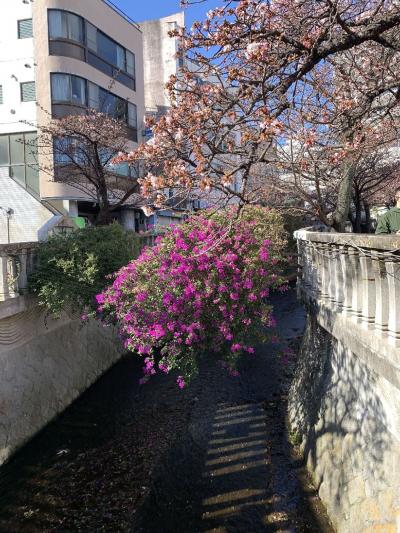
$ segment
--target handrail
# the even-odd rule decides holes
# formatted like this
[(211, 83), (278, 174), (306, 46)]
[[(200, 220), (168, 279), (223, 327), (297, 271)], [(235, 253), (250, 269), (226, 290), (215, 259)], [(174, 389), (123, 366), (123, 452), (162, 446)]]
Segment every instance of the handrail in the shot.
[(328, 308), (332, 313), (342, 315), (379, 336), (398, 346), (400, 341), (400, 236), (318, 232), (307, 229), (294, 232), (298, 245), (299, 270), (298, 275), (298, 287), (300, 295), (304, 300), (323, 308)]
[(138, 23), (135, 21), (112, 1), (113, 0), (101, 0), (117, 13), (133, 26), (140, 31), (142, 31)]
[(382, 250), (387, 251), (391, 251), (400, 250), (400, 236), (395, 234), (384, 235), (370, 234), (341, 233), (333, 232), (322, 232), (318, 230), (313, 230), (309, 228), (305, 228), (295, 232), (295, 238), (298, 240), (302, 240), (323, 243), (331, 243), (339, 245), (348, 245), (361, 248)]

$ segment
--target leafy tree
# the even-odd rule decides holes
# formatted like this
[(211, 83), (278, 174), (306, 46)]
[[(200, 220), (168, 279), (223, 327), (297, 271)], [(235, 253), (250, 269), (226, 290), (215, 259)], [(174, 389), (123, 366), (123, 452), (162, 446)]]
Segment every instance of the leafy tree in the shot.
[(108, 226), (95, 227), (82, 229), (66, 234), (59, 234), (51, 237), (48, 241), (40, 243), (38, 251), (38, 264), (37, 268), (30, 278), (30, 287), (33, 293), (37, 295), (40, 304), (53, 314), (58, 316), (62, 311), (73, 312), (81, 312), (92, 309), (95, 303), (95, 297), (108, 283), (107, 277), (115, 272), (139, 254), (139, 237), (133, 232), (125, 231), (119, 224), (115, 223)]

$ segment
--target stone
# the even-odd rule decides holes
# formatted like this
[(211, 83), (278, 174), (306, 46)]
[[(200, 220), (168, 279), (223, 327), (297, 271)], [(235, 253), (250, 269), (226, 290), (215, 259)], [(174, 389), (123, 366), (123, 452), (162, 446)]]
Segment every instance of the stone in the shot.
[(348, 496), (350, 505), (353, 505), (365, 499), (365, 492), (364, 483), (362, 477), (358, 477), (348, 482)]

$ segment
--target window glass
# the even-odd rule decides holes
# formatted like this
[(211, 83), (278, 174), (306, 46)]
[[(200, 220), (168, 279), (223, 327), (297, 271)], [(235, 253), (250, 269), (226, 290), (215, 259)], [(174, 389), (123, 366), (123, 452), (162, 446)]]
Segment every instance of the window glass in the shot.
[(53, 101), (62, 102), (70, 102), (70, 95), (71, 91), (70, 86), (70, 76), (65, 74), (51, 74), (52, 90), (52, 95)]
[(128, 104), (128, 124), (131, 128), (137, 129), (137, 108), (135, 104), (129, 103)]
[(105, 35), (99, 31), (97, 33), (97, 38), (98, 54), (104, 59), (113, 65), (117, 65), (117, 45), (110, 39)]
[(99, 111), (103, 112), (104, 113), (111, 114), (111, 113), (113, 106), (113, 99), (112, 95), (105, 90), (101, 88), (99, 88)]
[(112, 170), (117, 174), (123, 176), (128, 176), (130, 175), (130, 171), (129, 164), (127, 163), (120, 163), (116, 165), (115, 165), (113, 169)]
[(31, 82), (27, 82), (21, 83), (21, 100), (22, 102), (26, 102), (35, 101), (36, 99), (36, 93), (35, 82), (33, 81)]
[[(33, 191), (39, 193), (39, 171), (37, 165), (37, 146), (36, 142), (37, 136), (36, 132), (26, 133), (22, 133), (10, 135), (4, 135), (0, 136), (0, 166), (10, 166), (10, 176), (25, 188), (28, 185)], [(31, 143), (30, 147), (27, 143)], [(31, 171), (28, 167), (32, 167)]]
[(37, 165), (27, 165), (26, 168), (26, 186), (38, 194), (39, 194), (39, 169)]
[(88, 84), (88, 93), (89, 91), (88, 98), (89, 102), (89, 107), (96, 109), (99, 109), (99, 86), (96, 85), (90, 82)]
[(130, 52), (127, 49), (126, 54), (126, 70), (128, 73), (129, 74), (134, 77), (135, 75), (135, 58), (134, 54)]
[(18, 23), (18, 38), (21, 39), (28, 38), (32, 38), (33, 36), (33, 32), (32, 19), (27, 19), (23, 20), (19, 20)]
[(115, 103), (114, 118), (126, 122), (127, 117), (126, 108), (126, 103), (123, 99), (116, 97), (115, 99)]
[(68, 38), (76, 42), (83, 42), (83, 20), (79, 16), (69, 13), (68, 16)]
[(71, 162), (69, 155), (72, 149), (72, 144), (70, 139), (62, 138), (54, 138), (53, 144), (54, 148), (54, 160), (56, 164), (61, 165), (65, 165)]
[(38, 151), (37, 146), (37, 133), (26, 133), (25, 136), (25, 159), (27, 164), (37, 164), (38, 157), (37, 156)]
[(12, 165), (17, 164), (24, 164), (24, 140), (22, 134), (18, 134), (14, 135), (10, 135), (10, 157)]
[(94, 51), (97, 52), (97, 29), (93, 25), (88, 22), (86, 24), (86, 28), (87, 44), (89, 49)]
[(86, 87), (85, 80), (79, 77), (71, 76), (71, 88), (72, 92), (71, 97), (71, 102), (78, 104), (83, 106), (86, 105)]
[(83, 19), (75, 14), (57, 10), (49, 10), (49, 35), (51, 39), (68, 39), (79, 43), (83, 43)]
[(120, 46), (117, 45), (117, 62), (116, 64), (118, 68), (124, 71), (126, 71), (126, 70), (125, 49)]
[(12, 166), (11, 169), (11, 177), (13, 178), (24, 187), (25, 187), (25, 166), (23, 165), (19, 165), (17, 166)]
[(8, 135), (4, 135), (0, 136), (0, 165), (9, 165), (9, 139)]
[(49, 13), (49, 32), (50, 38), (56, 39), (57, 38), (68, 38), (67, 15), (68, 14), (61, 11), (51, 10)]

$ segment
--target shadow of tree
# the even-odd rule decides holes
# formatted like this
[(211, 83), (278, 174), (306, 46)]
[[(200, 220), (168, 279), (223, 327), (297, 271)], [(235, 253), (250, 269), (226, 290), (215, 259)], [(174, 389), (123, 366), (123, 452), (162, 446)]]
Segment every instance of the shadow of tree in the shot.
[(319, 490), (319, 494), (335, 524), (343, 524), (346, 520), (350, 531), (358, 531), (357, 527), (379, 521), (381, 517), (360, 513), (360, 505), (365, 502), (377, 500), (378, 494), (390, 487), (393, 481), (387, 469), (389, 461), (394, 460), (392, 453), (394, 438), (389, 429), (387, 415), (379, 394), (377, 383), (379, 377), (341, 342), (334, 338), (318, 324), (314, 313), (310, 313), (294, 379), (289, 394), (289, 416), (293, 434), (302, 442), (301, 447), (305, 459)]

